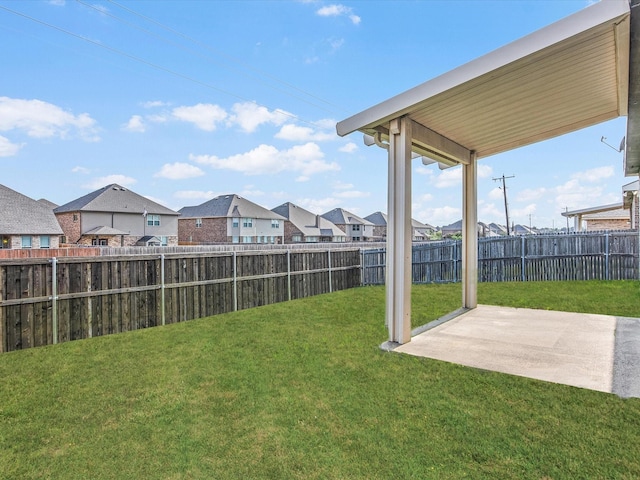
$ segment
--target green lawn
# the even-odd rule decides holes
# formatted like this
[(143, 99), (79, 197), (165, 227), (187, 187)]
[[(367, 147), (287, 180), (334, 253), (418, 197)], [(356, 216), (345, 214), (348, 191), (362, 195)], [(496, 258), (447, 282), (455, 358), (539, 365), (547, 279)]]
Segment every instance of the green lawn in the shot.
[[(385, 340), (383, 287), (365, 287), (168, 326), (0, 355), (0, 479), (201, 479), (284, 478), (317, 479), (475, 478), (588, 479), (640, 478), (640, 400), (468, 368), (437, 361), (381, 351), (377, 346)], [(640, 316), (640, 282), (560, 282), (515, 284), (480, 284), (480, 303), (634, 316)], [(460, 306), (460, 285), (434, 285), (413, 287), (414, 325), (421, 325)]]

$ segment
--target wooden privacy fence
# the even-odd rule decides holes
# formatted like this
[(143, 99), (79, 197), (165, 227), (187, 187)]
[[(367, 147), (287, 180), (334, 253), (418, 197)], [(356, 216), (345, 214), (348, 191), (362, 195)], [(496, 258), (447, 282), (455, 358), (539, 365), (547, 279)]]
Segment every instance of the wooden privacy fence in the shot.
[(361, 285), (361, 249), (332, 249), (304, 251), (275, 250), (264, 252), (239, 252), (171, 254), (100, 257), (0, 260), (0, 352), (4, 352), (157, 326), (349, 288)]
[[(482, 282), (571, 280), (603, 279), (608, 280), (639, 279), (638, 231), (619, 231), (615, 232), (581, 233), (563, 235), (536, 235), (489, 238), (479, 239), (478, 252), (478, 280)], [(443, 241), (412, 246), (412, 278), (414, 283), (447, 283), (460, 281), (461, 275), (461, 241)], [(363, 251), (363, 285), (385, 284), (385, 249), (373, 249)]]

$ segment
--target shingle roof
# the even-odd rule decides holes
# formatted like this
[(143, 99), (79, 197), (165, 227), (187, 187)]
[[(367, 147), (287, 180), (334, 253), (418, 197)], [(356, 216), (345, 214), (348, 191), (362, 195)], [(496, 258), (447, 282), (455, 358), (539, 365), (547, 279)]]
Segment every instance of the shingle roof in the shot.
[(128, 235), (128, 233), (111, 227), (105, 226), (98, 226), (83, 233), (83, 235), (102, 235), (106, 236), (115, 235)]
[(292, 203), (288, 202), (272, 209), (272, 211), (286, 218), (305, 236), (317, 236), (346, 237), (346, 233), (329, 220), (319, 215), (313, 213)]
[(116, 184), (111, 184), (74, 200), (54, 209), (55, 213), (73, 212), (77, 211), (94, 212), (135, 213), (141, 214), (146, 210), (148, 214), (178, 215), (178, 213), (128, 189)]
[(337, 225), (348, 224), (374, 225), (373, 223), (358, 216), (352, 213), (341, 208), (337, 208), (323, 214), (322, 216)]
[(0, 234), (13, 235), (61, 235), (63, 232), (55, 217), (51, 208), (31, 198), (17, 192), (3, 185), (0, 185)]
[(183, 207), (179, 212), (182, 218), (201, 218), (230, 217), (238, 217), (262, 219), (270, 219), (285, 220), (284, 217), (276, 213), (235, 194), (229, 194), (227, 195), (220, 195), (200, 205)]
[[(369, 221), (378, 226), (387, 226), (387, 215), (384, 213), (379, 211), (371, 214), (363, 218)], [(436, 228), (430, 225), (425, 224), (414, 219), (412, 219), (412, 228), (429, 229), (433, 229)]]

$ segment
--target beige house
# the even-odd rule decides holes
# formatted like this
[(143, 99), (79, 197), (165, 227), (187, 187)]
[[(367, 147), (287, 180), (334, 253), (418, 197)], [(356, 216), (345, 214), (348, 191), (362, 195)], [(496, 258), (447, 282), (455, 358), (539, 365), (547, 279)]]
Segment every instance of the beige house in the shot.
[(307, 210), (292, 203), (288, 202), (272, 209), (272, 211), (286, 218), (287, 220), (284, 225), (284, 243), (292, 243), (345, 242), (347, 237), (345, 232), (336, 225), (324, 217), (315, 214)]
[(117, 184), (111, 184), (54, 209), (54, 213), (64, 233), (65, 243), (72, 244), (116, 247), (140, 245), (145, 246), (172, 246), (178, 244), (178, 213), (130, 190)]
[(374, 224), (371, 222), (341, 208), (337, 208), (322, 214), (322, 217), (330, 221), (347, 234), (347, 241), (360, 242), (374, 241)]

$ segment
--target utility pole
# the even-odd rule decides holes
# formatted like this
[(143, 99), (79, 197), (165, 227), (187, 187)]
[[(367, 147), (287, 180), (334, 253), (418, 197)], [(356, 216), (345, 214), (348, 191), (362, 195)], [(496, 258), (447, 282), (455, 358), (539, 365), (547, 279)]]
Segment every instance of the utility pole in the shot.
[(513, 176), (506, 177), (503, 173), (502, 177), (493, 178), (493, 182), (494, 181), (502, 180), (502, 187), (504, 198), (505, 213), (506, 221), (507, 236), (511, 235), (510, 234), (509, 218), (508, 207), (507, 195), (506, 180), (508, 178), (516, 178), (512, 175)]

